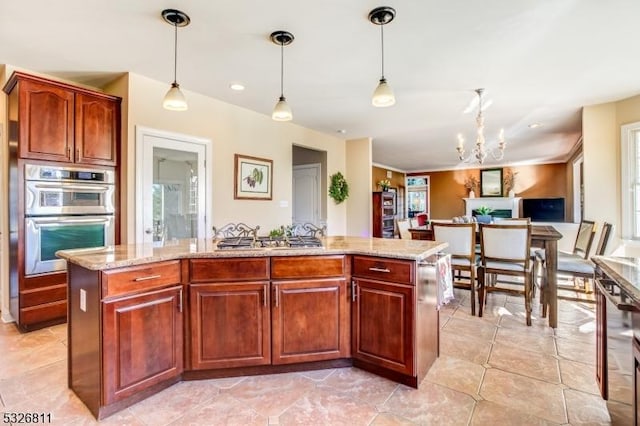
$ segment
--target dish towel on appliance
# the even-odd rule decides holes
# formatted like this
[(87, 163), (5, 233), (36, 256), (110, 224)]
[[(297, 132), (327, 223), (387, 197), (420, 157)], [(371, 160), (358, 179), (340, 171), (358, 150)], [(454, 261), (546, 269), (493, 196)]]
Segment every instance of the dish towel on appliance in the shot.
[(438, 258), (436, 262), (436, 278), (438, 289), (438, 309), (443, 305), (447, 304), (454, 299), (453, 287), (453, 283), (451, 271), (451, 254), (446, 255)]

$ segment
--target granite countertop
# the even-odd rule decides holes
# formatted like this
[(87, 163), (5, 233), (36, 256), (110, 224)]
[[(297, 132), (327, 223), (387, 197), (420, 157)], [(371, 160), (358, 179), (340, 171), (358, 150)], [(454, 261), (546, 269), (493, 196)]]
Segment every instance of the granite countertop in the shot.
[(592, 259), (598, 267), (612, 279), (636, 302), (640, 302), (640, 258), (600, 256), (594, 256)]
[(164, 242), (163, 244), (137, 244), (112, 246), (96, 249), (63, 250), (56, 252), (56, 256), (91, 270), (104, 270), (137, 265), (167, 260), (187, 258), (244, 257), (289, 256), (334, 254), (359, 254), (411, 260), (422, 260), (444, 249), (448, 244), (434, 241), (335, 236), (322, 238), (323, 247), (315, 248), (279, 248), (231, 249), (225, 250), (217, 249), (217, 242), (210, 239), (184, 239)]

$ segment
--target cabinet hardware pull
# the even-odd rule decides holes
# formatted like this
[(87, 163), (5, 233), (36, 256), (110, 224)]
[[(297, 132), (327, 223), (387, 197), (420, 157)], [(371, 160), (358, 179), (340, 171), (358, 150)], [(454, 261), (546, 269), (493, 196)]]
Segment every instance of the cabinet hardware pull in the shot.
[(267, 285), (264, 285), (263, 288), (263, 306), (266, 307), (267, 307)]
[(278, 307), (279, 305), (279, 299), (278, 290), (277, 286), (274, 285), (274, 291), (275, 307)]
[(71, 151), (70, 147), (67, 147), (67, 156), (70, 160), (71, 158)]
[(150, 275), (152, 276), (140, 277), (136, 278), (133, 280), (137, 282), (144, 281), (160, 278), (162, 276), (160, 275)]
[(392, 272), (387, 268), (384, 268), (370, 267), (369, 269), (370, 271), (379, 272), (388, 273)]
[(79, 149), (76, 149), (76, 155), (75, 159), (78, 160), (80, 159), (80, 153)]
[(356, 294), (357, 289), (355, 280), (352, 280), (351, 285), (351, 294), (352, 302), (355, 302), (357, 297), (357, 292)]
[(182, 313), (183, 311), (183, 291), (184, 290), (180, 289), (179, 296), (179, 312)]

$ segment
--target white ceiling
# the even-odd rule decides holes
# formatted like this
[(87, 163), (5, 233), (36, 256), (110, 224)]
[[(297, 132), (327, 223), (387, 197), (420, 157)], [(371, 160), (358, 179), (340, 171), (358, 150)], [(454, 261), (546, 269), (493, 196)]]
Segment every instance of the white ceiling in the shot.
[[(493, 103), (485, 112), (487, 144), (494, 143), (500, 128), (504, 128), (508, 145), (503, 163), (558, 161), (564, 159), (580, 136), (581, 106), (623, 99), (640, 93), (640, 59), (637, 34), (640, 11), (639, 0), (448, 0), (314, 0), (152, 1), (110, 0), (5, 0), (0, 7), (0, 62), (89, 84), (99, 84), (129, 70), (169, 84), (173, 79), (173, 29), (159, 15), (164, 8), (178, 8), (191, 16), (191, 25), (178, 30), (178, 81), (184, 90), (197, 92), (269, 115), (279, 96), (280, 49), (268, 39), (273, 30), (292, 31), (296, 40), (285, 48), (285, 94), (294, 114), (294, 123), (346, 138), (373, 137), (373, 162), (407, 171), (460, 168), (455, 151), (457, 133), (464, 134), (469, 151), (475, 136), (475, 112), (463, 113), (478, 88), (485, 88)], [(380, 29), (367, 20), (368, 11), (382, 5), (395, 7), (397, 18), (385, 27), (385, 75), (396, 95), (396, 106), (375, 109), (369, 100), (380, 76)], [(233, 81), (246, 85), (245, 92), (234, 92), (228, 88)], [(531, 130), (528, 125), (537, 121), (543, 126)], [(344, 136), (335, 132), (345, 128)]]

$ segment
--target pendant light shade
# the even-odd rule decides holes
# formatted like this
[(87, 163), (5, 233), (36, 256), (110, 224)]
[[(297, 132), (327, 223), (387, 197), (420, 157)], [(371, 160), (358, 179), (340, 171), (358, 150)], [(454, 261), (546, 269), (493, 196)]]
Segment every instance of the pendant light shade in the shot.
[(372, 105), (376, 107), (387, 107), (395, 104), (395, 96), (384, 75), (384, 37), (383, 26), (392, 21), (395, 17), (395, 9), (385, 6), (373, 9), (370, 13), (368, 17), (371, 23), (380, 26), (381, 34), (381, 77), (378, 85), (374, 91), (372, 98)]
[(292, 120), (292, 111), (286, 100), (285, 96), (281, 96), (276, 104), (272, 113), (272, 119), (276, 121), (288, 121)]
[(177, 111), (184, 111), (188, 109), (188, 106), (184, 94), (181, 92), (178, 84), (174, 82), (169, 90), (166, 94), (163, 100), (163, 107), (168, 110)]
[(378, 107), (384, 107), (391, 106), (395, 104), (395, 97), (393, 92), (391, 88), (387, 83), (386, 79), (382, 78), (379, 83), (374, 92), (372, 98), (372, 105)]
[(295, 37), (290, 33), (286, 31), (275, 31), (270, 35), (271, 41), (281, 47), (281, 89), (281, 93), (279, 99), (274, 108), (272, 114), (272, 119), (276, 121), (288, 121), (292, 120), (293, 115), (290, 107), (287, 102), (283, 92), (284, 74), (284, 46), (291, 44)]
[(175, 9), (166, 9), (162, 11), (163, 19), (174, 27), (174, 80), (169, 90), (166, 94), (163, 100), (163, 108), (174, 111), (184, 111), (188, 109), (188, 107), (185, 96), (180, 90), (179, 84), (177, 82), (177, 28), (189, 25), (191, 18), (183, 12)]

